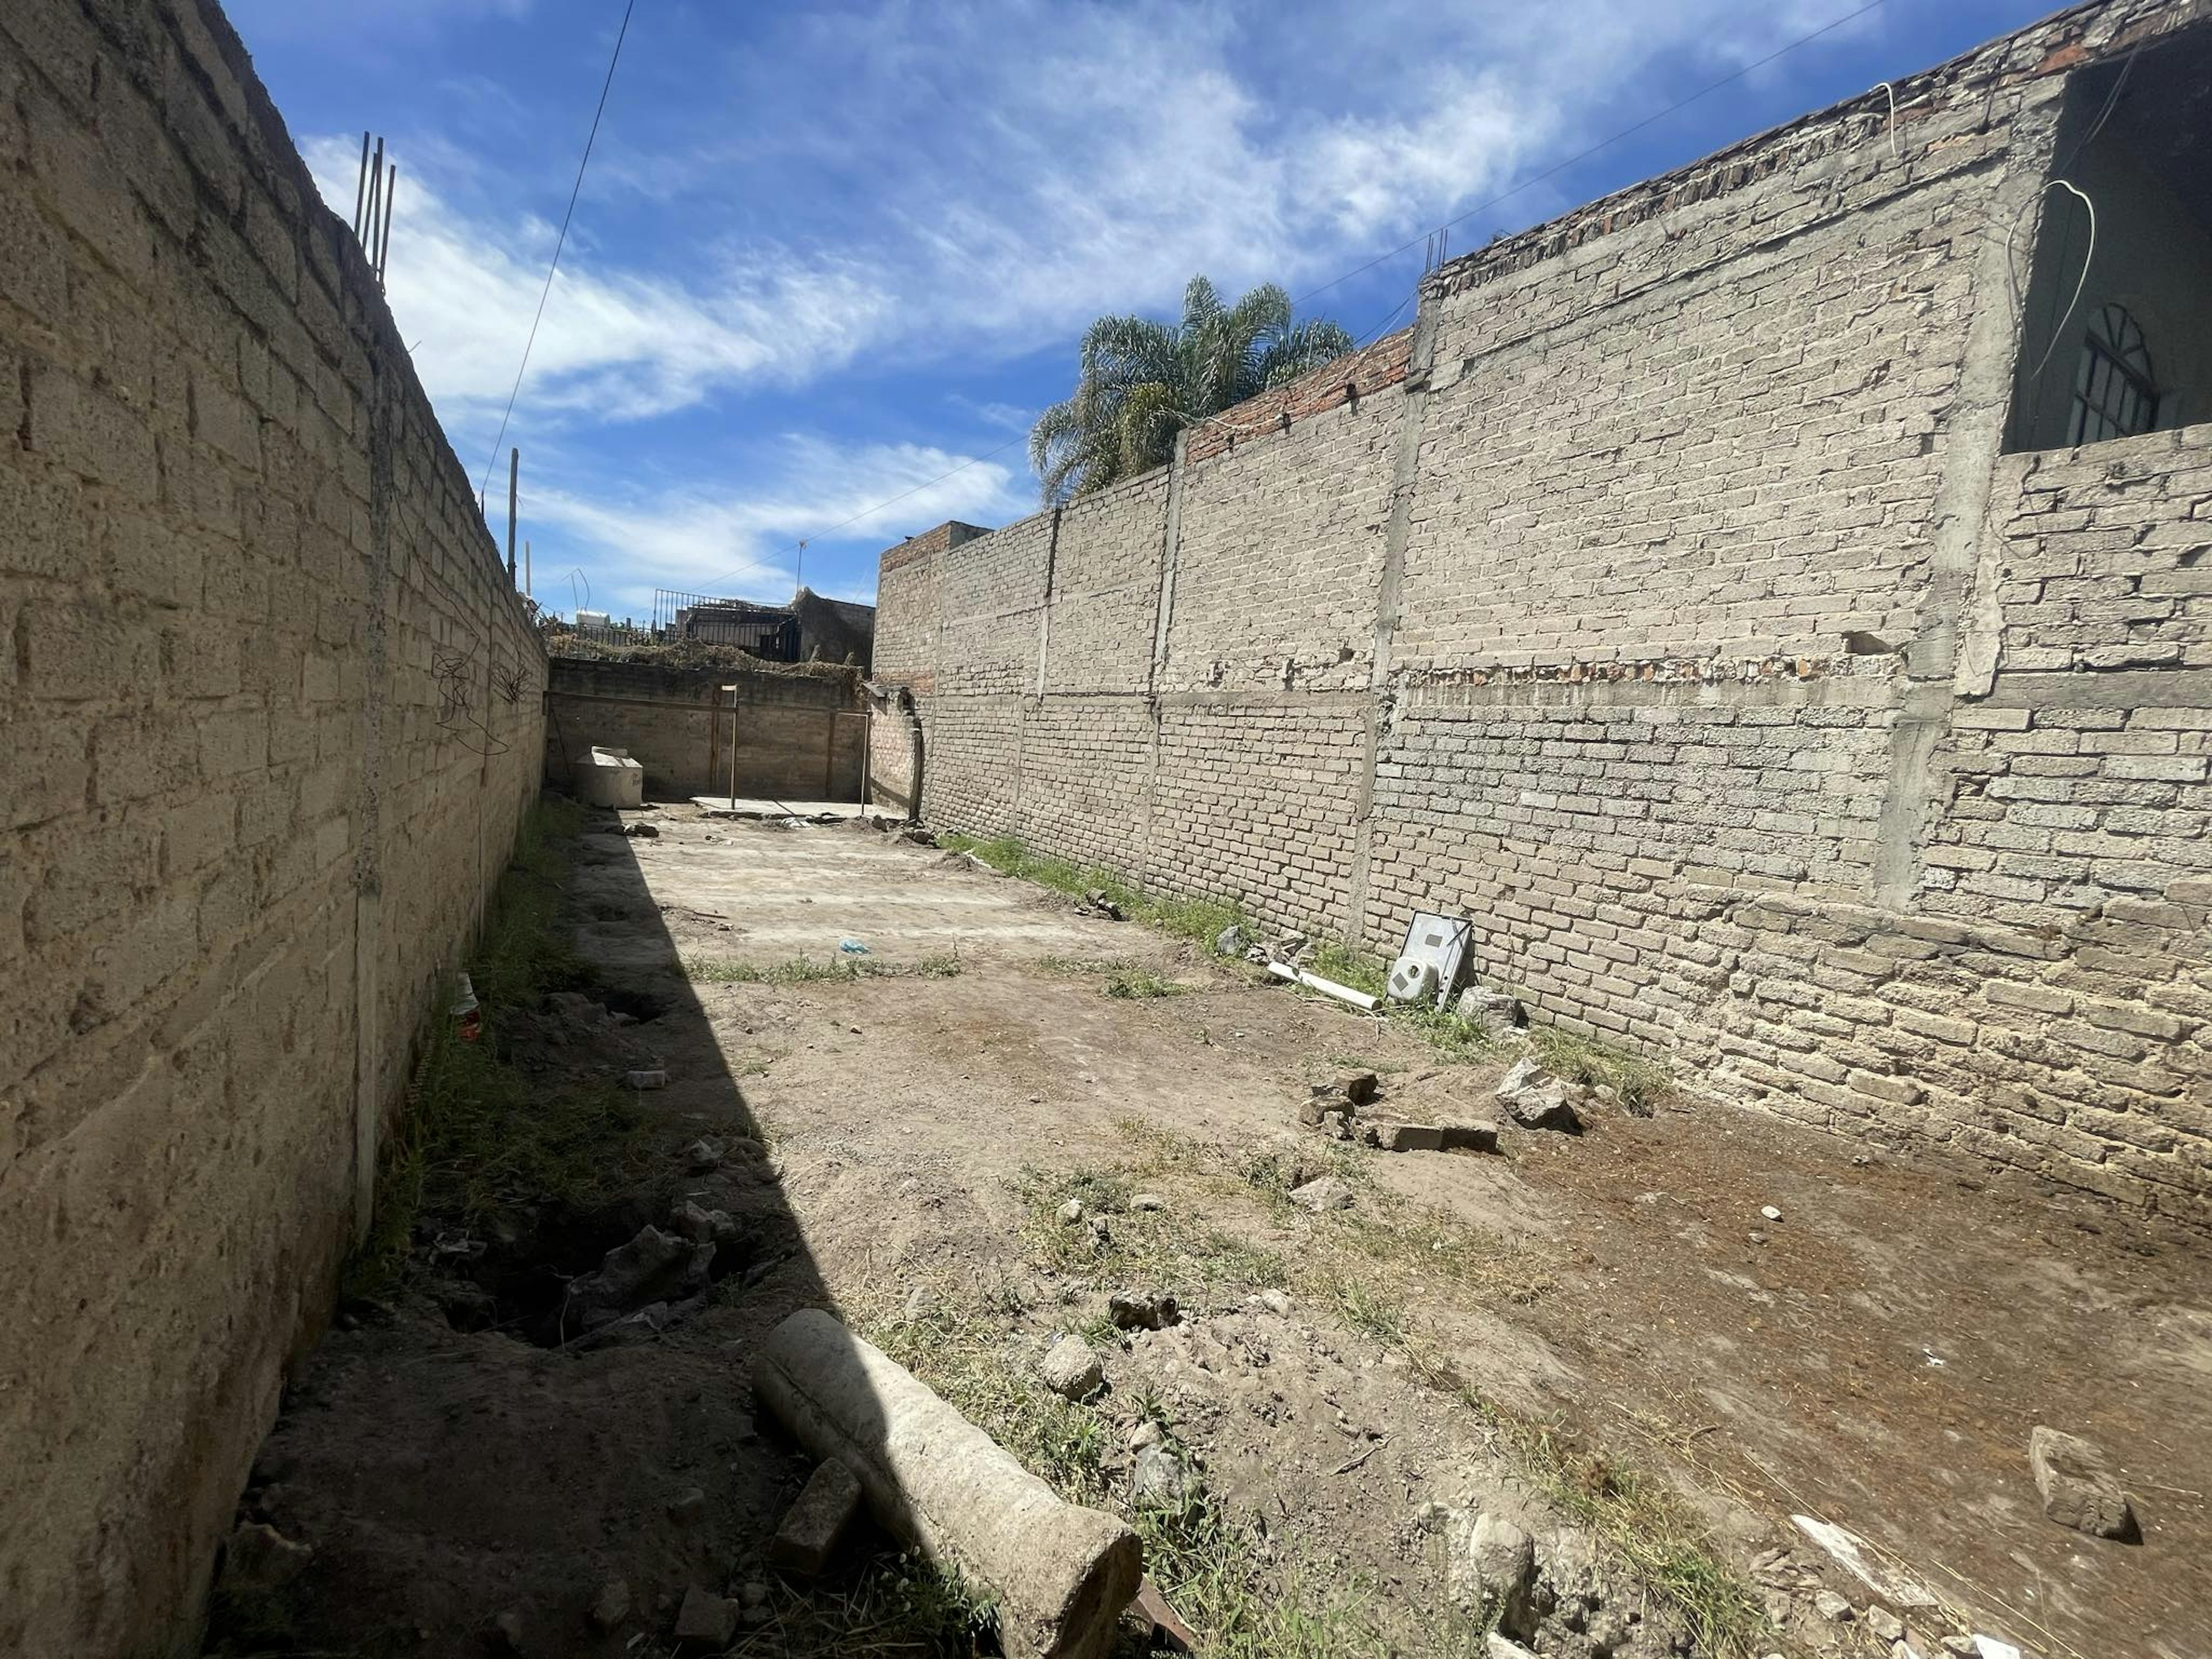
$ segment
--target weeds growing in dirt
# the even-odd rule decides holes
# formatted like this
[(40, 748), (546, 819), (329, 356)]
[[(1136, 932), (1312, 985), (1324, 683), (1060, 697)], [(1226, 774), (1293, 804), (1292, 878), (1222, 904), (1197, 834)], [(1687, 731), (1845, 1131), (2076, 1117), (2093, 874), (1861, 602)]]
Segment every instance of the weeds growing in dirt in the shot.
[(1038, 966), (1045, 971), (1059, 975), (1074, 977), (1123, 972), (1134, 965), (1123, 957), (1078, 957), (1048, 956), (1039, 959)]
[(1163, 999), (1182, 994), (1192, 988), (1176, 981), (1150, 972), (1127, 971), (1113, 975), (1103, 988), (1109, 997), (1125, 1000), (1143, 1000)]
[(1241, 904), (1223, 897), (1190, 897), (1151, 893), (1103, 867), (1085, 868), (1064, 860), (1031, 853), (1015, 837), (981, 840), (953, 831), (940, 836), (939, 844), (948, 850), (968, 853), (999, 871), (1078, 898), (1100, 891), (1129, 918), (1155, 926), (1176, 936), (1194, 941), (1212, 952), (1220, 933), (1246, 920)]
[(963, 971), (957, 951), (905, 962), (880, 961), (870, 957), (842, 956), (827, 959), (798, 958), (767, 963), (732, 958), (691, 957), (681, 960), (685, 976), (694, 983), (756, 983), (781, 986), (824, 981), (853, 981), (873, 978), (951, 978)]
[(1671, 1078), (1664, 1066), (1599, 1040), (1553, 1025), (1531, 1027), (1528, 1035), (1530, 1048), (1546, 1068), (1572, 1082), (1592, 1086), (1609, 1084), (1617, 1092), (1623, 1109), (1638, 1115), (1649, 1116), (1672, 1091)]
[(371, 1298), (390, 1294), (405, 1275), (418, 1220), (431, 1217), (467, 1230), (506, 1206), (532, 1201), (581, 1209), (605, 1201), (625, 1180), (639, 1117), (632, 1098), (607, 1081), (580, 1081), (550, 1089), (501, 1059), (498, 1038), (502, 1021), (516, 1011), (533, 1009), (549, 991), (588, 988), (592, 977), (556, 922), (567, 843), (581, 831), (586, 814), (574, 803), (550, 795), (542, 799), (522, 826), (513, 859), (489, 906), (483, 937), (467, 968), (483, 1011), (483, 1034), (476, 1042), (462, 1042), (446, 1011), (453, 1001), (450, 988), (441, 988), (402, 1117), (382, 1154), (370, 1234), (346, 1267), (346, 1294)]

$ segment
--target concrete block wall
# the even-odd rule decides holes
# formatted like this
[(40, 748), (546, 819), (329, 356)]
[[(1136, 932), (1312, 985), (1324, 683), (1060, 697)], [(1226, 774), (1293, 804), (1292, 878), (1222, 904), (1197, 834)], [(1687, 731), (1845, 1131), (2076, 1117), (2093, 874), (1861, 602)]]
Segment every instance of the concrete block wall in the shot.
[(134, 1656), (196, 1650), (196, 1605), (288, 1364), (318, 1336), (436, 983), (465, 947), (536, 787), (544, 659), (358, 250), (326, 211), (221, 13), (194, 0), (20, 0), (0, 10), (0, 421), (14, 440), (0, 450), (0, 1249), (15, 1284), (0, 1361), (0, 1651)]
[(1416, 906), (1472, 915), (1478, 969), (1550, 1019), (1669, 1054), (1691, 1087), (1898, 1146), (1940, 1145), (2212, 1221), (2212, 1085), (2200, 1036), (2212, 1007), (2206, 943), (2206, 428), (2037, 456), (2001, 454), (2018, 336), (2006, 240), (2032, 241), (2069, 70), (2108, 60), (2199, 16), (2190, 0), (2107, 0), (2066, 13), (1895, 87), (1800, 121), (1446, 266), (1429, 281), (1415, 327), (1186, 434), (1170, 468), (976, 542), (885, 561), (881, 629), (929, 732), (921, 790), (932, 823), (998, 834), (1388, 950)]
[(737, 796), (856, 802), (860, 797), (868, 726), (857, 668), (790, 670), (742, 665), (704, 669), (559, 657), (550, 663), (544, 764), (547, 779), (562, 783), (592, 746), (623, 748), (644, 767), (647, 797), (665, 801), (731, 793), (733, 706)]

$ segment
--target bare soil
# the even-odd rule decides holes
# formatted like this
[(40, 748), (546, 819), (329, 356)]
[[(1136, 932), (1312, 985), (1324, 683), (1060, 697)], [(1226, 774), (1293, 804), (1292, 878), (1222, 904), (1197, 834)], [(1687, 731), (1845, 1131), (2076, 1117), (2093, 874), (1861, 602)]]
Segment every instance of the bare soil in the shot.
[[(1695, 1078), (1654, 1118), (1599, 1112), (1579, 1137), (1506, 1130), (1498, 1155), (1336, 1148), (1295, 1123), (1309, 1082), (1352, 1065), (1382, 1074), (1384, 1108), (1405, 1116), (1492, 1115), (1491, 1091), (1514, 1054), (1447, 1066), (1416, 1031), (1304, 994), (1151, 929), (1081, 916), (1059, 897), (868, 828), (733, 824), (678, 806), (648, 812), (657, 839), (586, 836), (568, 896), (578, 943), (608, 988), (660, 1012), (640, 1025), (562, 1032), (541, 1012), (518, 1024), (532, 1066), (617, 1073), (649, 1054), (671, 1082), (651, 1095), (633, 1190), (621, 1205), (487, 1243), (510, 1283), (572, 1273), (685, 1197), (736, 1218), (704, 1306), (662, 1334), (545, 1347), (518, 1292), (464, 1319), (431, 1288), (332, 1332), (292, 1388), (243, 1508), (316, 1553), (286, 1589), (222, 1613), (216, 1651), (446, 1654), (662, 1654), (683, 1589), (757, 1587), (737, 1652), (896, 1651), (897, 1599), (923, 1593), (860, 1549), (824, 1584), (784, 1583), (763, 1566), (764, 1546), (808, 1465), (751, 1404), (747, 1357), (772, 1324), (800, 1305), (830, 1305), (891, 1345), (915, 1310), (943, 1304), (990, 1324), (1003, 1363), (1022, 1368), (1060, 1330), (1091, 1332), (1105, 1356), (1103, 1501), (1120, 1503), (1139, 1423), (1159, 1419), (1291, 1583), (1357, 1601), (1376, 1651), (1461, 1652), (1471, 1638), (1449, 1618), (1439, 1510), (1468, 1505), (1520, 1518), (1550, 1557), (1592, 1546), (1570, 1487), (1607, 1499), (1648, 1471), (1701, 1518), (1714, 1554), (1778, 1620), (1759, 1651), (1887, 1653), (1864, 1620), (1819, 1617), (1815, 1588), (1872, 1599), (1790, 1523), (1800, 1513), (1853, 1529), (1942, 1601), (1905, 1615), (1918, 1655), (1978, 1630), (2053, 1659), (2193, 1659), (2212, 1651), (2212, 1256), (2203, 1238), (1959, 1164), (1894, 1157), (1695, 1099)], [(2026, 1456), (2039, 1422), (2094, 1440), (2135, 1498), (2142, 1543), (2091, 1540), (2043, 1517)], [(1662, 1652), (1688, 1641), (1676, 1611), (1601, 1559), (1607, 1592), (1537, 1642), (1547, 1655)], [(1083, 1239), (1055, 1236), (1044, 1200), (1109, 1178), (1163, 1200), (1158, 1212), (1108, 1200), (1115, 1241), (1087, 1267)], [(1183, 1291), (1184, 1318), (1164, 1330), (1109, 1334), (1103, 1298), (1147, 1262)], [(726, 981), (730, 964), (833, 963), (846, 938), (866, 943), (872, 977)], [(1353, 1177), (1355, 1209), (1317, 1218), (1282, 1202), (1280, 1176), (1327, 1169)], [(763, 1147), (694, 1175), (684, 1149), (700, 1135)], [(1182, 988), (1166, 997), (1107, 995), (1113, 963)], [(617, 1578), (634, 1611), (602, 1631), (589, 1610)]]

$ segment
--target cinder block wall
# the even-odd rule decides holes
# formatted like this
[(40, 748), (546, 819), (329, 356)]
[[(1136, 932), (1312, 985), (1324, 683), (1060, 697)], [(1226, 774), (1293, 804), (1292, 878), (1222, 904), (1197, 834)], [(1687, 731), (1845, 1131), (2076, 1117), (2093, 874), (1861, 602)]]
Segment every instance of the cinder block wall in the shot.
[[(781, 670), (772, 667), (680, 668), (658, 665), (556, 658), (550, 665), (545, 759), (546, 776), (559, 784), (592, 746), (626, 748), (644, 769), (647, 795), (664, 801), (730, 793), (733, 703), (738, 796), (858, 801), (860, 794), (868, 730), (858, 668)], [(720, 689), (730, 684), (740, 688), (734, 696)]]
[(1478, 971), (1553, 1020), (1672, 1054), (1690, 1086), (1887, 1145), (1941, 1145), (2212, 1222), (2212, 604), (2203, 571), (2212, 521), (2209, 428), (2038, 455), (2000, 454), (2017, 338), (2004, 240), (2031, 246), (2068, 71), (2187, 21), (2202, 6), (2121, 0), (2070, 12), (1895, 88), (1823, 112), (1445, 266), (1425, 287), (1416, 327), (1189, 434), (1173, 466), (966, 544), (884, 558), (878, 675), (915, 693), (926, 730), (922, 809), (936, 825), (1014, 835), (1177, 891), (1235, 895), (1261, 916), (1391, 948), (1417, 906), (1473, 916)]
[(194, 1650), (195, 1608), (253, 1450), (272, 1418), (285, 1366), (317, 1338), (436, 982), (463, 951), (537, 784), (542, 749), (543, 656), (348, 228), (325, 212), (238, 41), (214, 6), (191, 0), (13, 0), (0, 10), (0, 1252), (11, 1283), (0, 1366), (0, 1651), (141, 1656)]

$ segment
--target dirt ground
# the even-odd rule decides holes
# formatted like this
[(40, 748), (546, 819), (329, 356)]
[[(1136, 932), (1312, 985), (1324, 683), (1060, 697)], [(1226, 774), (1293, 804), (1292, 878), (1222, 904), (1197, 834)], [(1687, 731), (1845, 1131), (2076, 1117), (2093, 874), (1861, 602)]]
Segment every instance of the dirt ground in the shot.
[[(586, 1655), (661, 1653), (687, 1584), (744, 1597), (738, 1652), (881, 1651), (928, 1581), (857, 1565), (812, 1588), (769, 1573), (762, 1552), (808, 1463), (751, 1405), (749, 1352), (793, 1308), (831, 1305), (953, 1395), (954, 1349), (1021, 1373), (1058, 1332), (1087, 1332), (1103, 1354), (1108, 1389), (1097, 1401), (1096, 1500), (1121, 1505), (1144, 1421), (1160, 1424), (1242, 1533), (1320, 1613), (1298, 1651), (1480, 1651), (1450, 1618), (1455, 1512), (1504, 1512), (1529, 1528), (1547, 1560), (1595, 1552), (1582, 1601), (1547, 1614), (1536, 1650), (1577, 1658), (1691, 1649), (1665, 1578), (1711, 1589), (1674, 1540), (1638, 1553), (1638, 1471), (1701, 1521), (1720, 1572), (1778, 1620), (1753, 1652), (1887, 1654), (1872, 1594), (1790, 1523), (1800, 1514), (1850, 1528), (1938, 1603), (1900, 1611), (1921, 1659), (1980, 1631), (2051, 1659), (2199, 1659), (2212, 1650), (2212, 1255), (2205, 1240), (1967, 1167), (1892, 1157), (1682, 1096), (1650, 1119), (1600, 1110), (1579, 1137), (1505, 1129), (1498, 1152), (1388, 1152), (1334, 1145), (1296, 1123), (1309, 1083), (1353, 1066), (1379, 1073), (1385, 1108), (1410, 1118), (1495, 1115), (1492, 1091), (1516, 1048), (1448, 1065), (1415, 1029), (1361, 1016), (1141, 925), (1084, 916), (1060, 896), (867, 827), (734, 823), (680, 805), (647, 812), (658, 837), (584, 836), (566, 912), (610, 1003), (649, 1017), (563, 1033), (538, 1017), (526, 1062), (554, 1070), (660, 1064), (632, 1191), (599, 1213), (453, 1249), (496, 1304), (462, 1318), (454, 1297), (412, 1296), (334, 1330), (290, 1391), (243, 1509), (315, 1553), (273, 1605), (218, 1621), (215, 1651)], [(565, 1279), (686, 1198), (732, 1216), (702, 1305), (671, 1328), (550, 1346), (529, 1277)], [(2136, 1502), (2140, 1545), (2091, 1540), (2043, 1516), (2026, 1455), (2038, 1423), (2101, 1445)], [(1179, 1291), (1183, 1317), (1164, 1330), (1113, 1331), (1103, 1298), (1145, 1273)], [(1347, 1180), (1354, 1207), (1316, 1217), (1282, 1200), (1289, 1181), (1327, 1170)], [(866, 977), (734, 976), (799, 961), (827, 971), (845, 939), (865, 943)], [(1054, 1218), (1070, 1194), (1108, 1217), (1110, 1244)], [(592, 1604), (617, 1579), (630, 1610), (594, 1625)], [(711, 1170), (685, 1152), (702, 1135), (728, 1149)], [(1184, 1613), (1227, 1619), (1192, 1578)], [(1814, 1607), (1822, 1587), (1855, 1604), (1840, 1623)]]

